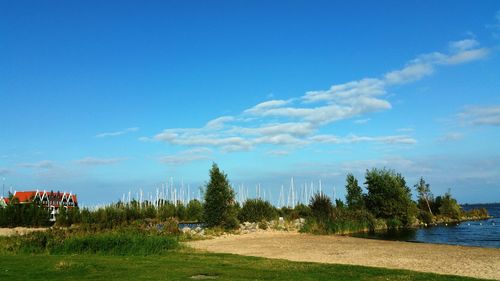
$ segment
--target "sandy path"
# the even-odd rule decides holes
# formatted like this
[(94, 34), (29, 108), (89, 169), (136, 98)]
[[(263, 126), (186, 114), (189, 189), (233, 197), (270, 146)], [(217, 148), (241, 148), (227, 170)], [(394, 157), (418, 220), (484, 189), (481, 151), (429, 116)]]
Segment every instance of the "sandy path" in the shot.
[(500, 280), (500, 249), (491, 249), (472, 247), (388, 241), (365, 239), (341, 236), (322, 236), (285, 232), (260, 232), (245, 235), (223, 236), (210, 240), (193, 241), (187, 244), (197, 249), (221, 253), (230, 253), (243, 255), (313, 262), (360, 265), (378, 267), (402, 269), (443, 274), (448, 274)]
[(43, 231), (47, 229), (48, 228), (32, 228), (20, 227), (17, 227), (13, 228), (0, 228), (0, 236), (9, 236), (19, 234), (19, 235), (23, 235), (31, 232), (38, 231)]

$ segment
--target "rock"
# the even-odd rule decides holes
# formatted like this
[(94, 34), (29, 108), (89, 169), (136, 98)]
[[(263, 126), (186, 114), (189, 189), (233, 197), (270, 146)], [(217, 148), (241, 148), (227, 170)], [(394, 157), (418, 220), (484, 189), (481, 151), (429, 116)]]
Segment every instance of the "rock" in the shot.
[(198, 227), (195, 228), (195, 231), (198, 233), (202, 231), (202, 228), (198, 226)]
[(181, 230), (183, 234), (184, 233), (185, 234), (190, 232), (192, 230), (190, 228), (186, 226), (187, 227), (183, 227)]

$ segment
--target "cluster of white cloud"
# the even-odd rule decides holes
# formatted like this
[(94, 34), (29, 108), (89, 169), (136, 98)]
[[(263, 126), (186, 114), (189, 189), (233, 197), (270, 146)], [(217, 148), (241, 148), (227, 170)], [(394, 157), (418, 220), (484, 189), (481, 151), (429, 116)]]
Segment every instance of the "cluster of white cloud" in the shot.
[(22, 163), (17, 166), (19, 166), (23, 168), (42, 169), (51, 169), (55, 167), (55, 165), (53, 161), (47, 160), (42, 160), (42, 161), (31, 163)]
[(212, 154), (212, 150), (203, 147), (194, 148), (176, 153), (178, 154), (167, 155), (160, 157), (160, 162), (165, 164), (172, 165), (177, 165), (199, 160), (203, 160), (210, 159), (210, 155)]
[(137, 127), (131, 127), (120, 131), (110, 132), (106, 132), (98, 134), (94, 137), (98, 138), (113, 137), (114, 137), (122, 135), (129, 133), (138, 131), (140, 129)]
[(109, 165), (118, 163), (126, 160), (129, 158), (104, 158), (90, 157), (86, 157), (81, 159), (75, 160), (76, 163), (82, 165), (90, 166), (103, 165)]
[[(315, 143), (346, 144), (364, 142), (411, 145), (417, 143), (417, 140), (408, 135), (374, 136), (364, 136), (350, 135), (343, 137), (319, 134), (321, 128), (334, 122), (354, 118), (359, 118), (367, 114), (391, 109), (391, 105), (387, 98), (387, 89), (392, 86), (405, 84), (419, 80), (432, 74), (438, 66), (460, 64), (484, 58), (488, 55), (489, 50), (480, 46), (479, 42), (473, 39), (467, 39), (459, 41), (451, 42), (447, 53), (435, 52), (421, 55), (411, 61), (401, 69), (391, 71), (378, 78), (366, 78), (341, 84), (332, 85), (329, 89), (306, 92), (303, 96), (286, 100), (273, 99), (258, 104), (246, 110), (237, 116), (223, 116), (210, 121), (202, 128), (177, 128), (167, 129), (151, 138), (140, 138), (144, 140), (165, 142), (174, 145), (193, 147), (215, 147), (225, 152), (248, 150), (263, 144), (285, 146), (284, 149), (268, 152), (273, 155), (283, 155), (288, 153), (289, 149)], [(178, 163), (182, 161), (175, 156), (169, 156), (160, 160), (165, 163)], [(204, 157), (197, 157), (187, 150), (183, 157), (189, 156), (193, 159), (207, 159)], [(370, 119), (356, 119), (355, 123), (361, 124), (366, 122)]]
[(468, 125), (483, 125), (500, 126), (500, 106), (467, 106), (463, 111), (458, 114), (459, 119), (463, 122)]

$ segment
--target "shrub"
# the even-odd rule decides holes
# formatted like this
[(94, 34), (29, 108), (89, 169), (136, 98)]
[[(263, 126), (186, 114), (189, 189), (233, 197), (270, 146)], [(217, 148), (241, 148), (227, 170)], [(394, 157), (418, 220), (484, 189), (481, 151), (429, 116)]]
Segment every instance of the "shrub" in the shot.
[(312, 216), (317, 220), (320, 222), (324, 222), (328, 220), (330, 217), (332, 213), (333, 208), (332, 203), (329, 197), (322, 193), (316, 193), (311, 199), (309, 207), (310, 207)]
[(203, 215), (203, 206), (200, 201), (199, 201), (195, 199), (190, 201), (187, 206), (187, 218), (189, 221), (193, 221), (198, 222), (202, 221)]
[(65, 239), (62, 243), (50, 249), (50, 254), (95, 254), (118, 255), (148, 255), (161, 254), (173, 249), (177, 248), (178, 244), (176, 239), (170, 236), (158, 235), (152, 235), (129, 233), (99, 233), (99, 234), (76, 236)]
[(259, 222), (263, 220), (271, 220), (277, 218), (276, 212), (273, 206), (267, 201), (260, 199), (250, 199), (245, 202), (238, 215), (238, 219), (243, 222)]
[(424, 210), (420, 210), (419, 213), (419, 220), (427, 224), (431, 224), (433, 221), (433, 215), (429, 212)]

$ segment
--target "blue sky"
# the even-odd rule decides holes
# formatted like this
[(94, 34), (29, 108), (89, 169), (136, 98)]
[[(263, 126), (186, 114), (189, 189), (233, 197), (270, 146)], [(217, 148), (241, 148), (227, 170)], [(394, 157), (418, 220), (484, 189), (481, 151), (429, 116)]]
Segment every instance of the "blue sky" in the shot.
[(252, 197), (258, 183), (276, 203), (282, 183), (286, 190), (293, 175), (297, 187), (321, 180), (324, 191), (331, 193), (335, 185), (338, 196), (343, 197), (345, 174), (352, 172), (363, 182), (364, 170), (376, 167), (388, 167), (402, 173), (411, 187), (423, 175), (437, 196), (449, 190), (462, 202), (483, 202), (500, 201), (500, 56), (500, 3), (495, 1), (392, 1), (335, 3), (330, 1), (112, 1), (1, 1), (0, 8), (0, 174), (8, 188), (68, 190), (78, 194), (82, 202), (89, 205), (116, 200), (131, 189), (133, 195), (139, 188), (151, 193), (171, 176), (178, 183), (183, 179), (194, 191), (208, 179), (208, 170), (214, 160), (227, 173), (236, 190), (244, 183)]

